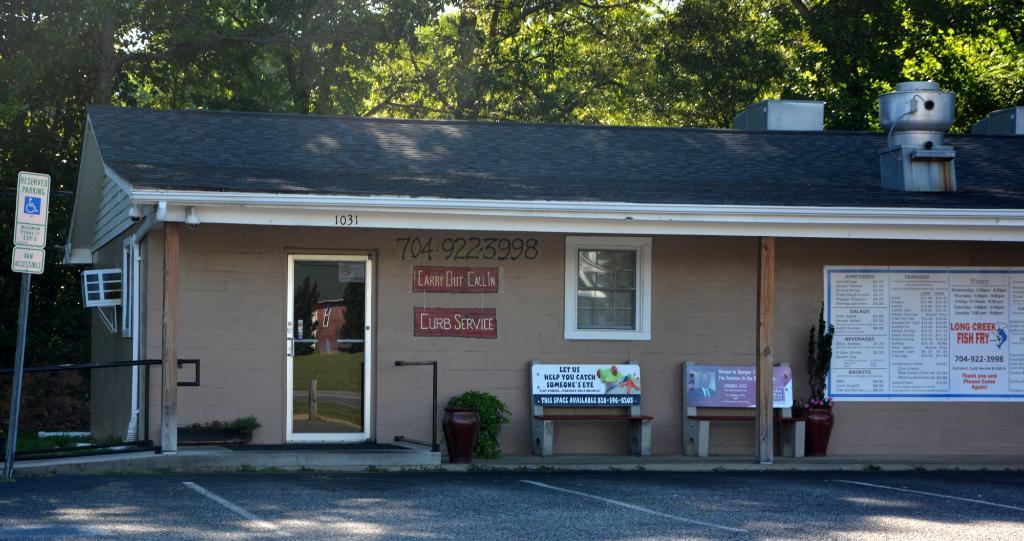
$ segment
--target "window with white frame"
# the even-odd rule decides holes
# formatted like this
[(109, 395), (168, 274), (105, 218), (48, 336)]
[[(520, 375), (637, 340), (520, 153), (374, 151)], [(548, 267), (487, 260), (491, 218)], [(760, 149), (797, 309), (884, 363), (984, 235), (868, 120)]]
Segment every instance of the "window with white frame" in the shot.
[(650, 340), (651, 288), (651, 237), (566, 237), (565, 297), (565, 339), (624, 340)]

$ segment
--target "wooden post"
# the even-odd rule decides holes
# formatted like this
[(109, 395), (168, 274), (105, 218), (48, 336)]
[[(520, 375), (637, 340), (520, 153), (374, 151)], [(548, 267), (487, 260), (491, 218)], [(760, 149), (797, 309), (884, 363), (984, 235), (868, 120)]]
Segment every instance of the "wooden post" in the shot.
[(309, 380), (308, 400), (309, 420), (312, 421), (318, 420), (318, 406), (317, 385), (318, 387), (317, 379), (314, 378)]
[(772, 464), (774, 456), (773, 427), (773, 335), (775, 238), (762, 236), (759, 240), (759, 247), (757, 319), (756, 370), (756, 458), (760, 464)]
[(177, 449), (177, 386), (179, 275), (179, 252), (180, 224), (173, 222), (166, 222), (164, 226), (163, 299), (162, 344), (162, 390), (161, 413), (161, 451), (166, 454), (174, 454)]

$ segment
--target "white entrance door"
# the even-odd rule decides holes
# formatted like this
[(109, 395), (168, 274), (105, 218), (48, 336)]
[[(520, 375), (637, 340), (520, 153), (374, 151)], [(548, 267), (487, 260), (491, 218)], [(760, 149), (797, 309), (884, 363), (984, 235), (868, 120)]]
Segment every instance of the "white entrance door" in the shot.
[(288, 259), (289, 280), (286, 331), (287, 377), (287, 440), (293, 442), (350, 442), (367, 441), (370, 437), (371, 418), (370, 411), (371, 370), (372, 272), (370, 258), (365, 256), (331, 255), (290, 255)]

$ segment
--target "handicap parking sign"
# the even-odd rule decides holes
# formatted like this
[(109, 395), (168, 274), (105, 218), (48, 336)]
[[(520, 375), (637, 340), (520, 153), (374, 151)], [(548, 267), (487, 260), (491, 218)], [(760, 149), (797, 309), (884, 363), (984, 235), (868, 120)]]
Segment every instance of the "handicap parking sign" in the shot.
[(32, 215), (38, 215), (41, 213), (41, 209), (42, 205), (41, 198), (37, 197), (25, 196), (24, 201), (24, 213)]
[(47, 233), (48, 205), (50, 189), (50, 179), (48, 175), (36, 173), (20, 172), (18, 178), (17, 197), (15, 201), (16, 210), (13, 240), (16, 246), (38, 248), (45, 248)]

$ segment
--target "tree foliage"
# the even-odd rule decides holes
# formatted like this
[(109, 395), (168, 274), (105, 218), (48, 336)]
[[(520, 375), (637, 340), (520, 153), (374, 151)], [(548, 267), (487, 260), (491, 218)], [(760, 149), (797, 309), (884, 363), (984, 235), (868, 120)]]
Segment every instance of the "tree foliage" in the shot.
[[(328, 114), (547, 122), (729, 127), (733, 115), (749, 102), (770, 97), (824, 99), (829, 129), (877, 129), (876, 97), (900, 80), (932, 79), (958, 94), (958, 132), (994, 109), (1024, 103), (1024, 3), (1020, 0), (648, 0), (387, 0), (6, 0), (0, 3), (0, 179), (6, 203), (0, 203), (0, 235), (11, 236), (11, 190), (19, 169), (50, 173), (59, 194), (52, 206), (47, 272), (34, 280), (29, 362), (36, 364), (83, 361), (88, 353), (87, 313), (80, 307), (77, 270), (61, 266), (59, 245), (65, 244), (87, 103), (160, 108), (200, 108)], [(13, 352), (18, 276), (4, 272), (0, 277), (0, 366), (9, 365)], [(10, 244), (0, 250), (9, 261)]]

